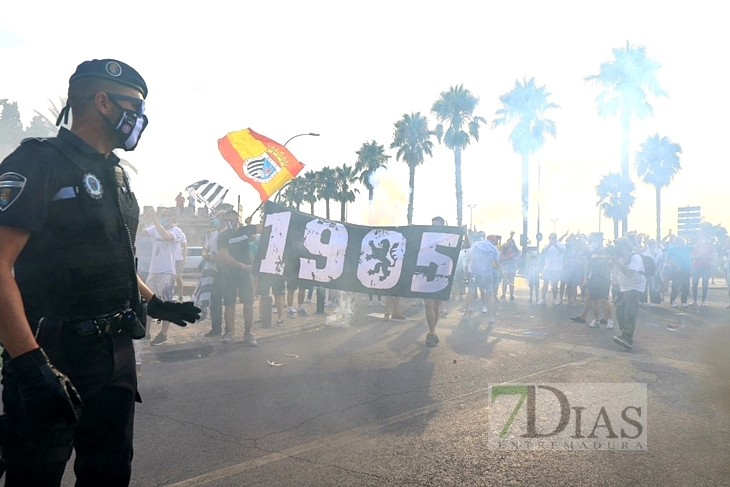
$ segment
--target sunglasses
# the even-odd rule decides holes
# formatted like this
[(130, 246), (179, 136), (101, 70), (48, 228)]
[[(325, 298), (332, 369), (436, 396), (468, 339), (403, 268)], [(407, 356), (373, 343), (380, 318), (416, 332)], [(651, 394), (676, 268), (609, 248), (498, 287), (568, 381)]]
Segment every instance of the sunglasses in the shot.
[[(144, 114), (145, 108), (145, 101), (135, 97), (125, 95), (117, 94), (107, 93), (107, 96), (111, 101), (124, 110), (127, 110), (119, 105), (118, 101), (127, 101), (131, 103), (135, 107), (133, 111), (136, 115), (140, 116)], [(96, 95), (90, 95), (87, 99), (88, 102), (94, 99)]]

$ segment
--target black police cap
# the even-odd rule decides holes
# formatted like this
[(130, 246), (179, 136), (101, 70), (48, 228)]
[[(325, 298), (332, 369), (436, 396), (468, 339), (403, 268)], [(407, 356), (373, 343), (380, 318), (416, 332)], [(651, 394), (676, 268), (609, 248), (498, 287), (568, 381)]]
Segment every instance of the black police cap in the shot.
[(98, 77), (114, 81), (131, 87), (140, 90), (144, 98), (146, 98), (148, 91), (146, 83), (140, 74), (132, 67), (120, 61), (109, 59), (96, 59), (89, 61), (85, 61), (79, 65), (74, 73), (69, 80), (69, 84), (75, 80), (86, 77)]

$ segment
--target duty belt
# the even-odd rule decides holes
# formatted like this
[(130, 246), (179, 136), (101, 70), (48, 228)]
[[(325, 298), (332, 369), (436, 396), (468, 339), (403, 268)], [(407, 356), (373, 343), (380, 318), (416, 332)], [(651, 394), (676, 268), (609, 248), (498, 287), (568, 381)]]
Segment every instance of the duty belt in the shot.
[(122, 331), (135, 324), (136, 320), (136, 314), (131, 310), (124, 310), (113, 313), (89, 318), (67, 319), (62, 319), (45, 317), (38, 319), (38, 326), (35, 332), (36, 339), (45, 323), (56, 323), (60, 325), (62, 329), (73, 332), (78, 336), (85, 339), (121, 333)]

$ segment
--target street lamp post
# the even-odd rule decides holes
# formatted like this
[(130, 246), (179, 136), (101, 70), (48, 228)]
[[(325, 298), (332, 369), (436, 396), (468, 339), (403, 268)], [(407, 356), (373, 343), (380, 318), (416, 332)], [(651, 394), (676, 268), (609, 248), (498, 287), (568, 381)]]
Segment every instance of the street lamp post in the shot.
[(313, 136), (317, 137), (321, 134), (315, 133), (303, 133), (290, 137), (283, 145), (285, 146), (292, 140), (295, 138), (302, 136)]
[(473, 213), (473, 209), (478, 205), (476, 204), (468, 204), (467, 207), (470, 211), (470, 218), (469, 227), (473, 232), (473, 218), (472, 220)]

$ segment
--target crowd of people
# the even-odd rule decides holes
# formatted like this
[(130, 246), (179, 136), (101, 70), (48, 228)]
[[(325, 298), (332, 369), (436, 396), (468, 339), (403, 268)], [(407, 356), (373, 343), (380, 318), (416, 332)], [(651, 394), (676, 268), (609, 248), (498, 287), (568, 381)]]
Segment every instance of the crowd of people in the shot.
[[(570, 318), (575, 323), (585, 323), (593, 329), (603, 324), (608, 329), (613, 329), (615, 324), (612, 304), (616, 305), (615, 316), (621, 332), (613, 340), (625, 348), (632, 349), (634, 329), (640, 303), (656, 306), (668, 301), (671, 307), (707, 306), (708, 289), (720, 266), (720, 256), (730, 253), (730, 236), (722, 246), (712, 245), (708, 236), (702, 235), (693, 246), (671, 232), (659, 242), (647, 235), (631, 232), (607, 246), (601, 233), (582, 234), (565, 232), (562, 236), (552, 233), (542, 251), (530, 250), (522, 257), (514, 241), (514, 231), (503, 245), (500, 237), (471, 230), (471, 248), (462, 251), (455, 275), (453, 295), (458, 300), (464, 299), (463, 317), (467, 317), (473, 312), (478, 290), (482, 303), (482, 313), (488, 314), (490, 324), (495, 322), (495, 304), (505, 300), (509, 289), (509, 300), (514, 300), (514, 279), (518, 264), (529, 286), (528, 304), (547, 305), (549, 292), (553, 306), (577, 306), (582, 297), (582, 312)], [(501, 288), (501, 298), (497, 300)]]

